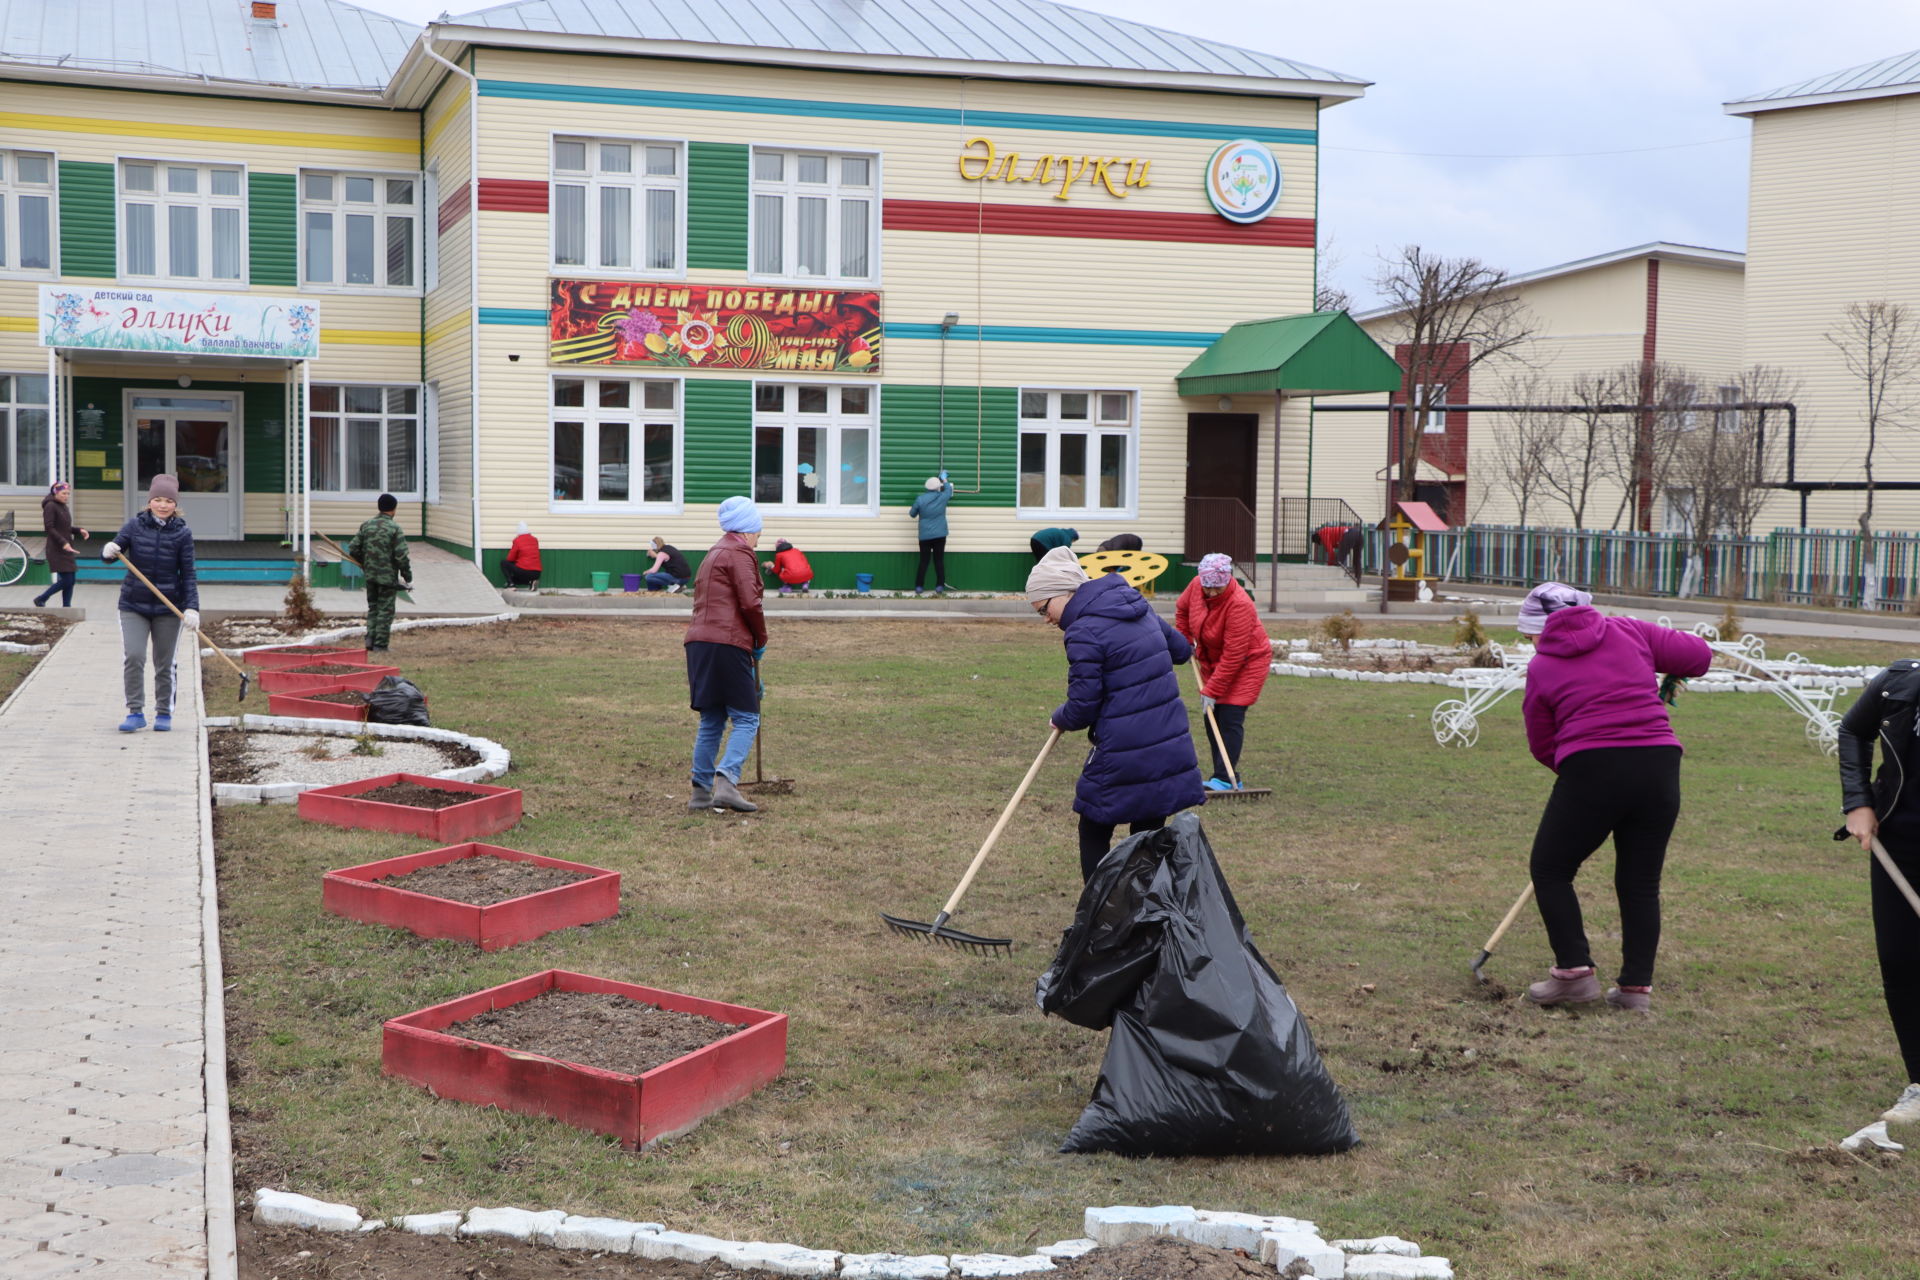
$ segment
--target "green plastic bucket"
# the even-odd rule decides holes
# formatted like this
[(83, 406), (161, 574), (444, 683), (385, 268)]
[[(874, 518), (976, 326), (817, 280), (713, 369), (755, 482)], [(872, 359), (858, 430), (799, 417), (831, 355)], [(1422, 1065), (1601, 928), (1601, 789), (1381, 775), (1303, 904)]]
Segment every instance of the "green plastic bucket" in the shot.
[(596, 592), (606, 592), (609, 588), (611, 571), (591, 571), (590, 575), (592, 589)]

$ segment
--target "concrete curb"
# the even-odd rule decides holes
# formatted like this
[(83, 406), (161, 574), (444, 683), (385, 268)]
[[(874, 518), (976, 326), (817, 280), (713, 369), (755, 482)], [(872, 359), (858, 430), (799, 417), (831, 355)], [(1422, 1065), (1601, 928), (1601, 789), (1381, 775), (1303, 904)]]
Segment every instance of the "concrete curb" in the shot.
[[(479, 764), (440, 771), (428, 776), (462, 782), (482, 782), (501, 777), (511, 769), (511, 756), (505, 747), (491, 740), (433, 727), (359, 723), (330, 719), (248, 715), (241, 717), (203, 717), (203, 759), (205, 730), (239, 727), (249, 730), (348, 737), (370, 736), (392, 740), (452, 742), (469, 747), (483, 757)], [(221, 805), (293, 803), (302, 791), (330, 784), (314, 782), (282, 782), (263, 784), (217, 783), (211, 787), (211, 803)]]
[(210, 764), (204, 683), (195, 672), (198, 719), (198, 801), (203, 983), (203, 1086), (206, 1109), (205, 1169), (208, 1280), (238, 1280), (236, 1225), (232, 1192), (233, 1172), (224, 1013), (224, 970), (219, 934), (218, 885), (213, 836), (212, 801), (209, 786)]
[[(516, 610), (487, 615), (404, 619), (394, 621), (392, 631), (398, 631), (440, 627), (456, 627), (488, 625), (516, 620), (520, 615)], [(311, 645), (324, 644), (365, 634), (366, 626), (360, 625), (333, 629), (313, 634), (298, 640), (283, 640), (222, 650), (227, 656), (237, 658), (252, 650), (282, 648), (294, 644)], [(211, 648), (200, 649), (201, 656), (211, 655)]]

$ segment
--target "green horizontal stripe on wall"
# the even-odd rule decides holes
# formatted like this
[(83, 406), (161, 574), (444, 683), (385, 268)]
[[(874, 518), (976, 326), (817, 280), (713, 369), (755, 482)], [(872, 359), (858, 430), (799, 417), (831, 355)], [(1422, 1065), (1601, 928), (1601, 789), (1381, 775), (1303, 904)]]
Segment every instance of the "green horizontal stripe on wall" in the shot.
[[(1221, 336), (1211, 332), (1036, 327), (1032, 326), (977, 325), (956, 327), (946, 341), (1014, 342), (1207, 348)], [(888, 339), (943, 340), (942, 327), (932, 324), (906, 323), (885, 323), (883, 333)]]
[[(875, 590), (911, 591), (918, 551), (810, 552), (801, 541), (800, 545), (815, 573), (813, 591), (854, 591), (858, 574), (873, 574)], [(622, 594), (624, 574), (641, 574), (651, 562), (651, 554), (638, 548), (556, 549), (542, 547), (542, 588), (578, 589), (591, 587), (593, 572), (607, 572), (611, 594)], [(951, 553), (946, 558), (949, 586), (968, 591), (1020, 591), (1034, 562), (1025, 544), (1005, 552)], [(503, 587), (503, 548), (484, 551), (484, 570), (490, 582)], [(696, 572), (707, 547), (680, 547)], [(763, 546), (758, 557), (764, 565), (771, 559), (771, 544)], [(769, 596), (777, 592), (778, 583), (763, 575)], [(933, 587), (931, 567), (925, 586)], [(721, 533), (715, 527), (712, 540), (717, 541)]]
[(684, 453), (682, 481), (684, 501), (689, 504), (718, 504), (729, 496), (750, 493), (751, 483), (753, 383), (742, 380), (689, 379), (685, 383)]
[(257, 286), (297, 288), (297, 243), (296, 180), (294, 175), (249, 171), (248, 176), (248, 219), (250, 283)]
[(1314, 145), (1317, 131), (1207, 122), (1148, 120), (1087, 116), (972, 110), (817, 100), (691, 93), (677, 91), (598, 87), (481, 79), (479, 85), (481, 96), (618, 105), (925, 124), (980, 130), (1000, 128), (1231, 140), (1244, 138), (1282, 145)]
[(689, 141), (687, 164), (688, 206), (687, 257), (689, 270), (747, 270), (748, 264), (749, 186), (750, 149), (747, 145)]
[(115, 170), (111, 163), (63, 161), (58, 163), (58, 187), (60, 259), (59, 266), (62, 277), (115, 279), (116, 274)]
[(939, 386), (887, 384), (881, 391), (882, 506), (908, 506), (924, 489), (925, 480), (945, 467), (956, 490), (949, 510), (968, 507), (1011, 507), (1015, 500), (1014, 478), (1017, 437), (1017, 389), (948, 387), (943, 400)]

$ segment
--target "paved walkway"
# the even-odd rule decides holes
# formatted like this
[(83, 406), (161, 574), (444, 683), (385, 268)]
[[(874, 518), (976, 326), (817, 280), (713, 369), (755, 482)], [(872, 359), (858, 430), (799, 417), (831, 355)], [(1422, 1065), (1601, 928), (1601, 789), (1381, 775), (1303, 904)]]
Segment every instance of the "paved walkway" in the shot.
[(212, 866), (197, 662), (184, 660), (172, 734), (118, 734), (122, 708), (118, 619), (109, 605), (73, 628), (0, 709), (0, 794), (5, 796), (7, 889), (0, 915), (0, 1021), (8, 1040), (0, 1059), (0, 1274), (12, 1280), (79, 1274), (122, 1280), (233, 1275), (233, 1232), (217, 953), (202, 952), (213, 925)]

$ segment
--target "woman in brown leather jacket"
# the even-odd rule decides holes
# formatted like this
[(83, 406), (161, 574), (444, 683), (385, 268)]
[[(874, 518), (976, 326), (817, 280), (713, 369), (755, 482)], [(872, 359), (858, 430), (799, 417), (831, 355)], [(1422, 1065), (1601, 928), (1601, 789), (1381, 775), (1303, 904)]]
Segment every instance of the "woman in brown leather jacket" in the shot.
[[(1915, 738), (1916, 701), (1920, 699), (1920, 661), (1903, 658), (1872, 679), (1842, 719), (1837, 742), (1846, 825), (1833, 838), (1856, 840), (1868, 850), (1877, 837), (1908, 882), (1920, 881), (1920, 757)], [(1910, 1082), (1883, 1118), (1893, 1139), (1909, 1145), (1920, 1139), (1920, 919), (1876, 857), (1870, 860), (1871, 907), (1886, 1002)], [(1878, 778), (1869, 783), (1876, 739), (1883, 757)]]
[[(692, 794), (687, 807), (696, 812), (718, 807), (752, 813), (758, 808), (742, 796), (736, 787), (758, 730), (760, 687), (756, 667), (767, 643), (759, 566), (754, 553), (763, 525), (753, 500), (737, 495), (724, 500), (717, 513), (723, 536), (708, 552), (694, 576), (694, 606), (685, 641), (691, 707), (701, 715), (692, 758)], [(720, 741), (730, 721), (732, 726), (724, 756), (720, 756)]]

